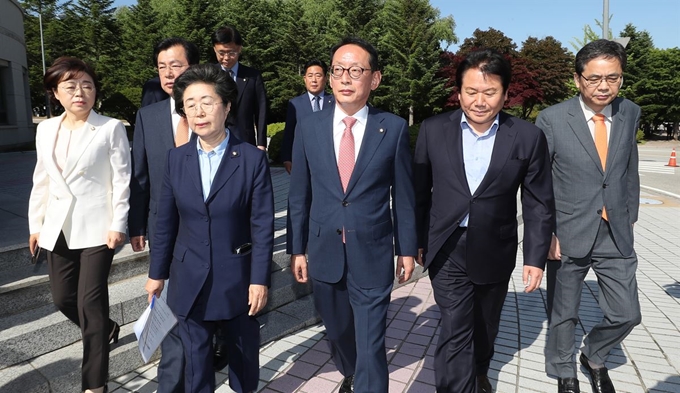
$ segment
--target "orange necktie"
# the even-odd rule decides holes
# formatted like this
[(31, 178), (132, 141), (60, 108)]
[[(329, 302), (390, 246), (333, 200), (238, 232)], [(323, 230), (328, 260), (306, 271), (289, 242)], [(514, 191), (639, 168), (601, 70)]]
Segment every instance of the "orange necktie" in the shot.
[[(596, 149), (598, 153), (601, 163), (603, 170), (606, 170), (606, 162), (608, 150), (608, 144), (607, 131), (605, 123), (605, 118), (603, 114), (596, 114), (592, 117), (595, 127), (594, 138)], [(602, 218), (608, 221), (608, 219), (605, 207), (603, 205), (602, 214)]]
[(185, 117), (181, 117), (177, 127), (175, 138), (175, 146), (178, 147), (188, 142), (189, 136), (188, 130), (189, 130), (187, 119)]

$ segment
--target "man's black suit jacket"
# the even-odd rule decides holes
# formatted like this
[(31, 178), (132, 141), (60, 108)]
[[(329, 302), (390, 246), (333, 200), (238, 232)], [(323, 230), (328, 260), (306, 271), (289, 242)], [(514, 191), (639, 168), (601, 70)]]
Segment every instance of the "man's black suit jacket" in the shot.
[(239, 140), (244, 141), (257, 146), (267, 146), (267, 99), (266, 92), (261, 73), (257, 70), (239, 63), (238, 70), (236, 77), (236, 82), (238, 89), (238, 95), (235, 112), (233, 107), (228, 120), (229, 124), (238, 126), (232, 131)]
[(142, 89), (142, 96), (140, 108), (147, 106), (154, 103), (162, 101), (170, 97), (168, 95), (161, 87), (160, 80), (158, 76), (152, 78), (145, 82)]
[(524, 264), (544, 268), (554, 227), (555, 210), (550, 163), (546, 139), (542, 131), (532, 124), (501, 112), (490, 163), (487, 173), (474, 194), (470, 193), (464, 166), (461, 121), (461, 109), (432, 117), (421, 123), (414, 159), (414, 175), (416, 191), (416, 215), (419, 248), (425, 248), (425, 268), (429, 265), (447, 240), (469, 212), (466, 258), (468, 276), (475, 284), (488, 284), (508, 280), (515, 266), (518, 243), (517, 194), (520, 187), (524, 229), (523, 244)]

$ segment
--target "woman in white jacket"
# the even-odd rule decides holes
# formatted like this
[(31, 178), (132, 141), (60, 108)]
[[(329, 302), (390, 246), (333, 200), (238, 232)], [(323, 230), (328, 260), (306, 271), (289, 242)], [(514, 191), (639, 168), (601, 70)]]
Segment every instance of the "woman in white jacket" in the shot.
[(29, 203), (29, 247), (34, 257), (41, 248), (46, 250), (51, 290), (55, 305), (64, 315), (80, 327), (83, 337), (82, 389), (89, 393), (105, 393), (109, 359), (109, 342), (118, 340), (119, 325), (108, 318), (109, 304), (107, 281), (114, 254), (114, 249), (124, 243), (129, 203), (129, 184), (131, 173), (129, 144), (124, 126), (117, 120), (99, 115), (92, 110), (99, 87), (94, 70), (81, 60), (69, 57), (61, 57), (48, 69), (44, 77), (44, 86), (53, 99), (59, 102), (65, 110), (63, 115), (43, 121), (38, 126), (36, 136), (37, 160)]

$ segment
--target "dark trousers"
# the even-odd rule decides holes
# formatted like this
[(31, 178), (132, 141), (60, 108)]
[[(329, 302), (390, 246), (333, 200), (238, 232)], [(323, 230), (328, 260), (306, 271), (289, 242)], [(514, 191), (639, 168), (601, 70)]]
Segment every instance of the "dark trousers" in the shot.
[(224, 330), (229, 360), (229, 385), (236, 393), (245, 393), (257, 390), (259, 378), (259, 346), (260, 342), (259, 327), (257, 320), (244, 313), (234, 318), (224, 321), (204, 321), (191, 315), (185, 319), (178, 319), (179, 331), (184, 349), (185, 358), (184, 389), (186, 393), (213, 393), (215, 389), (215, 373), (213, 367), (213, 337), (218, 325)]
[[(178, 325), (175, 325), (166, 336), (161, 343), (161, 358), (159, 363), (157, 372), (158, 376), (158, 393), (184, 393), (185, 389), (184, 375), (185, 365), (185, 360), (183, 347)], [(170, 280), (166, 280), (163, 292), (161, 296), (165, 299), (170, 284)]]
[(104, 387), (108, 376), (109, 356), (109, 335), (115, 323), (109, 319), (109, 299), (107, 281), (115, 250), (110, 249), (105, 245), (82, 249), (69, 250), (62, 232), (59, 237), (53, 251), (46, 253), (51, 290), (55, 306), (70, 320), (81, 328), (83, 348), (82, 379), (82, 390)]
[(344, 377), (354, 375), (354, 393), (387, 393), (389, 378), (385, 346), (386, 321), (392, 286), (366, 289), (358, 287), (352, 278), (352, 274), (347, 271), (339, 283), (328, 283), (312, 279), (315, 306), (324, 323), (332, 357), (337, 368)]
[(576, 377), (577, 371), (574, 360), (575, 342), (575, 333), (584, 279), (592, 267), (597, 277), (599, 289), (598, 303), (605, 317), (587, 334), (582, 352), (587, 358), (597, 364), (604, 364), (610, 351), (624, 339), (641, 320), (641, 316), (636, 278), (637, 258), (635, 252), (631, 256), (623, 257), (616, 246), (607, 222), (601, 219), (597, 236), (591, 253), (582, 258), (573, 258), (563, 254), (561, 261), (548, 262), (553, 264), (555, 278), (553, 285), (553, 297), (546, 351), (546, 373), (562, 378)]
[(482, 285), (475, 284), (468, 277), (466, 271), (466, 231), (460, 228), (455, 231), (442, 249), (436, 256), (429, 268), (429, 272), (435, 299), (441, 311), (440, 335), (435, 352), (435, 384), (438, 393), (473, 393), (477, 391), (476, 376), (487, 374), (494, 351), (494, 342), (498, 333), (501, 313), (508, 287), (509, 280), (498, 283)]

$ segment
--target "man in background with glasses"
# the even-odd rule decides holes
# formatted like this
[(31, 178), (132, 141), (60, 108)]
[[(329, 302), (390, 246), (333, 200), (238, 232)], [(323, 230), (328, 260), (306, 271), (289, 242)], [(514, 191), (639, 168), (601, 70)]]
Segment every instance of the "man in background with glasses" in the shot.
[(299, 120), (294, 141), (289, 197), (289, 224), (287, 230), (287, 253), (291, 255), (291, 270), (299, 283), (312, 282), (315, 306), (325, 325), (332, 358), (343, 377), (339, 393), (388, 393), (388, 372), (385, 348), (386, 316), (395, 275), (394, 255), (397, 254), (396, 275), (401, 283), (407, 281), (413, 272), (416, 249), (414, 198), (408, 128), (405, 119), (366, 105), (370, 94), (381, 82), (377, 51), (370, 44), (360, 39), (347, 38), (331, 49), (331, 84), (336, 102), (331, 110), (317, 111)]
[(636, 278), (637, 258), (634, 250), (633, 227), (638, 218), (639, 194), (638, 155), (636, 138), (640, 117), (640, 108), (629, 100), (617, 97), (622, 83), (627, 57), (624, 49), (619, 43), (601, 39), (587, 44), (576, 55), (574, 81), (581, 94), (569, 100), (546, 109), (539, 114), (536, 124), (542, 129), (547, 137), (552, 166), (557, 224), (548, 258), (555, 261), (548, 262), (549, 334), (546, 349), (546, 373), (558, 377), (558, 393), (580, 393), (574, 358), (574, 339), (583, 282), (589, 270), (593, 269), (598, 279), (600, 307), (605, 317), (588, 334), (580, 351), (579, 361), (590, 375), (593, 392), (611, 393), (615, 391), (605, 364), (608, 355), (641, 321)]
[[(144, 251), (147, 237), (152, 239), (156, 226), (156, 214), (165, 171), (167, 151), (189, 142), (190, 131), (186, 120), (176, 112), (172, 92), (174, 81), (190, 66), (199, 63), (199, 51), (194, 44), (180, 38), (167, 38), (159, 43), (153, 51), (162, 90), (170, 97), (162, 101), (141, 108), (137, 113), (133, 139), (130, 208), (128, 219), (128, 228), (133, 251)], [(161, 345), (162, 356), (158, 369), (159, 392), (168, 393), (184, 392), (184, 355), (181, 341), (176, 326), (166, 337)]]
[(212, 34), (211, 39), (219, 66), (235, 80), (238, 88), (238, 96), (235, 108), (232, 107), (228, 121), (231, 131), (238, 139), (256, 146), (262, 150), (266, 150), (267, 140), (267, 96), (261, 73), (256, 69), (243, 65), (239, 61), (243, 43), (239, 33), (234, 27), (226, 26), (218, 29)]
[(292, 166), (292, 151), (295, 129), (299, 120), (314, 112), (322, 110), (331, 110), (334, 106), (335, 101), (333, 95), (325, 91), (327, 81), (328, 67), (322, 60), (314, 59), (307, 62), (304, 67), (304, 73), (303, 78), (306, 90), (303, 94), (292, 99), (288, 103), (286, 119), (280, 157), (287, 172), (290, 174)]

